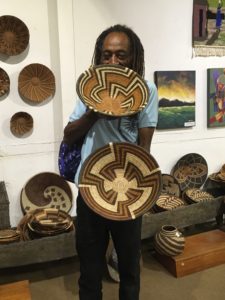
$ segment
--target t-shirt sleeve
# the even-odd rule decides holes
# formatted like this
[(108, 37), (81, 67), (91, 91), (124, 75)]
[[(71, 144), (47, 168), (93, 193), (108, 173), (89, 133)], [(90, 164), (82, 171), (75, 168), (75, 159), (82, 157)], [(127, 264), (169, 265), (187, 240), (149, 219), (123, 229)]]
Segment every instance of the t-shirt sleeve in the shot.
[(69, 118), (69, 122), (76, 121), (74, 120), (80, 119), (81, 116), (85, 113), (87, 108), (86, 107), (82, 101), (80, 100), (79, 99), (75, 107), (73, 112), (72, 113)]
[(147, 84), (149, 88), (150, 93), (150, 97), (148, 102), (145, 108), (139, 113), (139, 117), (138, 126), (139, 128), (152, 127), (156, 127), (158, 120), (158, 96), (157, 89), (154, 83), (147, 82)]

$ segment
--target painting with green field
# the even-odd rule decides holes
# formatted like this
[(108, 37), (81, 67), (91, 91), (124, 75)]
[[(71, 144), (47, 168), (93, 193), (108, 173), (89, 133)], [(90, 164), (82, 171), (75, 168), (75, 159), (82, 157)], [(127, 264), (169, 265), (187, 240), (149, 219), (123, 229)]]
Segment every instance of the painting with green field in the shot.
[(158, 90), (159, 106), (159, 115), (157, 129), (170, 129), (187, 128), (195, 126), (195, 71), (155, 71), (155, 82)]

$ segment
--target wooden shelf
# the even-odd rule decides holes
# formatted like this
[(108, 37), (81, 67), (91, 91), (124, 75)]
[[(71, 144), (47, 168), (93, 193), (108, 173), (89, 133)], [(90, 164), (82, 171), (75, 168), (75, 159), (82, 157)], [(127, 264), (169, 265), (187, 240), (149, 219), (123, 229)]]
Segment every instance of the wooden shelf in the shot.
[(185, 248), (182, 254), (172, 257), (165, 256), (157, 253), (155, 255), (156, 259), (163, 265), (167, 268), (169, 272), (173, 274), (176, 277), (180, 277), (209, 268), (215, 266), (225, 263), (225, 232), (220, 230), (214, 230), (202, 233), (191, 236), (185, 238)]

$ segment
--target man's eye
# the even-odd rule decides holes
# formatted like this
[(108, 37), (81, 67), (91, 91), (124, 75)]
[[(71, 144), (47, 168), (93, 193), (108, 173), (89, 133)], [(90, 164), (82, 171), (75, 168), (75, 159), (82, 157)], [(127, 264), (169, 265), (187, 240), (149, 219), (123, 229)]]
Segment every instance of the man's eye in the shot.
[(108, 54), (104, 54), (103, 57), (104, 60), (109, 60), (111, 56), (111, 55)]
[(117, 58), (123, 60), (127, 58), (128, 57), (124, 54), (120, 54), (116, 57), (119, 57)]

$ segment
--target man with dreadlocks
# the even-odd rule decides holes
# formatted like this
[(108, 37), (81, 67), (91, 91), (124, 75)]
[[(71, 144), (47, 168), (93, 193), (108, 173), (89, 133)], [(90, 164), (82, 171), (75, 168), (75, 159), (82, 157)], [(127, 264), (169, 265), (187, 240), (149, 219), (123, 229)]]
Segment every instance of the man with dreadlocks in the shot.
[[(98, 300), (102, 299), (102, 278), (105, 265), (105, 256), (110, 234), (113, 240), (118, 258), (118, 266), (120, 278), (119, 297), (120, 300), (135, 300), (139, 299), (140, 282), (140, 267), (141, 229), (142, 218), (139, 217), (133, 220), (125, 221), (116, 221), (108, 220), (96, 214), (86, 205), (78, 191), (77, 202), (76, 237), (76, 243), (77, 251), (80, 261), (79, 295), (81, 300)], [(157, 123), (158, 111), (157, 90), (153, 83), (147, 82), (150, 90), (150, 98), (146, 107), (140, 112), (135, 115), (127, 117), (116, 117), (112, 118), (104, 116), (87, 109), (83, 102), (79, 101), (70, 117), (70, 121), (64, 131), (64, 141), (69, 144), (76, 142), (85, 135), (82, 151), (81, 163), (77, 171), (75, 178), (75, 183), (78, 184), (78, 178), (82, 162), (93, 152), (97, 149), (111, 142), (129, 142), (138, 144), (149, 151), (155, 127)], [(106, 64), (115, 64), (125, 66), (137, 72), (140, 76), (144, 77), (144, 52), (143, 47), (139, 38), (130, 28), (122, 25), (114, 25), (101, 33), (96, 42), (95, 49), (92, 61), (93, 65)]]

